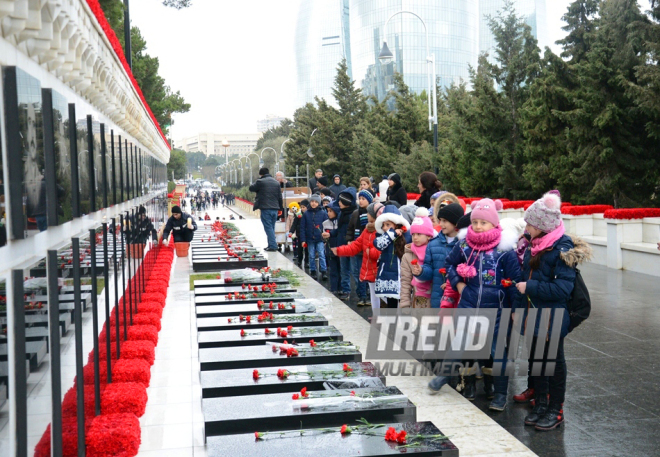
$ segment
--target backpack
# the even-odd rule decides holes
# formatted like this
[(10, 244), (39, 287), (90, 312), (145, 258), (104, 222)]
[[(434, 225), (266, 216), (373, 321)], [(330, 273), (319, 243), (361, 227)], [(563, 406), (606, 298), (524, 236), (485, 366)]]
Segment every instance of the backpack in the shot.
[(567, 304), (570, 320), (568, 331), (569, 333), (589, 317), (591, 309), (591, 303), (588, 289), (578, 268), (575, 269), (576, 274), (574, 288), (569, 299)]

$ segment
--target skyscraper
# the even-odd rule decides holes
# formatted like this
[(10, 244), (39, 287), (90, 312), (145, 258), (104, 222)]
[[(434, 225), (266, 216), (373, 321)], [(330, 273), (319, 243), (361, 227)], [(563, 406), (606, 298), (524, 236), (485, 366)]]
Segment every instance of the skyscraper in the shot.
[[(334, 104), (332, 91), (337, 65), (343, 57), (347, 59), (349, 74), (366, 95), (374, 95), (381, 101), (393, 87), (394, 72), (402, 74), (405, 82), (415, 93), (428, 89), (427, 54), (426, 34), (422, 22), (411, 14), (400, 14), (391, 19), (387, 30), (387, 43), (394, 56), (391, 62), (380, 61), (378, 57), (385, 35), (385, 23), (392, 13), (403, 10), (417, 13), (428, 26), (429, 47), (435, 58), (435, 70), (440, 86), (445, 87), (469, 79), (469, 65), (475, 67), (480, 53), (489, 51), (491, 58), (495, 42), (488, 26), (487, 14), (494, 17), (504, 7), (504, 0), (340, 0), (308, 1), (302, 0), (299, 11), (296, 38), (296, 54), (298, 74), (298, 105), (313, 101), (316, 96)], [(516, 11), (532, 29), (532, 33), (538, 40), (541, 48), (547, 44), (545, 0), (515, 0)]]

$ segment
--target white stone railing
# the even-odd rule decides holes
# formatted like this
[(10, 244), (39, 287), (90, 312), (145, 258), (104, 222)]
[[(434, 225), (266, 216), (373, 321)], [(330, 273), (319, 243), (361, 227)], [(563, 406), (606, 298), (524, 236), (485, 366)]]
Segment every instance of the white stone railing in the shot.
[(85, 0), (0, 0), (0, 36), (22, 53), (38, 63), (87, 100), (96, 108), (141, 143), (159, 159), (165, 163), (169, 161), (170, 150), (144, 105), (105, 33)]

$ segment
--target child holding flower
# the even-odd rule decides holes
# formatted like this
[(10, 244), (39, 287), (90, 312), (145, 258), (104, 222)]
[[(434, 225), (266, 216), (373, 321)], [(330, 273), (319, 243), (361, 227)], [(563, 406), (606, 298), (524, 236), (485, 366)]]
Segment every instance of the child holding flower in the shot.
[(381, 252), (378, 264), (378, 272), (375, 287), (376, 295), (386, 300), (388, 308), (397, 308), (399, 303), (401, 285), (400, 278), (400, 258), (404, 255), (405, 243), (403, 235), (411, 226), (394, 205), (387, 205), (376, 219), (375, 226), (378, 235), (373, 243), (374, 247)]

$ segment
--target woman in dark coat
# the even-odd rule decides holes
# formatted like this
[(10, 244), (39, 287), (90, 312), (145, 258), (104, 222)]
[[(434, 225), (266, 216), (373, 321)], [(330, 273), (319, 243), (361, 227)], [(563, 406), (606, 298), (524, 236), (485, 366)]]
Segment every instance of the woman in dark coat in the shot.
[(421, 194), (419, 199), (414, 202), (415, 206), (422, 207), (429, 209), (431, 208), (431, 196), (442, 189), (442, 184), (434, 173), (430, 172), (424, 172), (419, 175), (418, 188)]
[(387, 191), (387, 201), (396, 201), (402, 206), (407, 205), (407, 191), (403, 188), (399, 174), (395, 173), (391, 173), (388, 177), (389, 184), (390, 186)]

